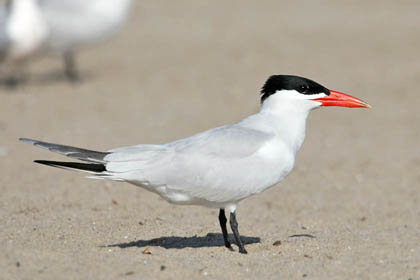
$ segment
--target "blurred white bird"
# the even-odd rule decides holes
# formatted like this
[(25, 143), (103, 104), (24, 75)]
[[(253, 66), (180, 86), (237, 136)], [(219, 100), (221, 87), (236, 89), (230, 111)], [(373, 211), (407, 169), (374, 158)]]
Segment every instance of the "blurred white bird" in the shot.
[(49, 35), (49, 28), (44, 18), (36, 0), (11, 0), (0, 6), (0, 62), (2, 62), (9, 73), (12, 84), (18, 77), (22, 72), (22, 68), (27, 59), (41, 52), (42, 47)]
[(259, 113), (250, 116), (237, 123), (216, 128), (177, 141), (162, 145), (139, 145), (114, 149), (107, 152), (99, 152), (23, 138), (19, 140), (89, 163), (48, 161), (42, 160), (35, 162), (47, 165), (91, 173), (91, 177), (128, 182), (158, 194), (169, 202), (176, 204), (189, 204), (220, 208), (219, 219), (226, 247), (232, 249), (227, 233), (225, 209), (230, 210), (230, 223), (237, 244), (241, 253), (247, 253), (239, 234), (235, 211), (238, 203), (245, 198), (261, 192), (283, 180), (290, 172), (294, 166), (296, 154), (304, 140), (307, 116), (312, 110), (321, 106), (335, 106), (369, 108), (368, 104), (354, 97), (338, 92), (330, 90), (315, 82), (305, 78), (287, 75), (273, 75), (267, 81), (261, 90), (261, 109)]
[[(76, 81), (79, 77), (74, 60), (74, 52), (83, 47), (102, 41), (117, 31), (126, 17), (132, 0), (9, 0), (0, 9), (0, 56), (6, 65), (11, 65), (15, 68), (22, 68), (23, 62), (32, 56), (39, 54), (58, 54), (63, 56), (65, 65), (65, 74), (71, 81)], [(10, 73), (13, 78), (19, 70)]]
[(129, 8), (131, 4), (131, 0), (40, 0), (39, 2), (42, 13), (49, 28), (49, 36), (44, 45), (49, 51), (63, 55), (65, 64), (65, 72), (68, 78), (72, 80), (77, 80), (79, 76), (75, 67), (74, 56), (74, 52), (81, 48), (101, 41), (107, 38), (118, 30), (126, 18)]

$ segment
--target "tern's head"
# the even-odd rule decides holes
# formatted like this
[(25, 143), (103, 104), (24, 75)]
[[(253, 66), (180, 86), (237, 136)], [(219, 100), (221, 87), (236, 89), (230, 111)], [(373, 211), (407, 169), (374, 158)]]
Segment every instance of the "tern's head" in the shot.
[(263, 106), (274, 107), (283, 107), (285, 106), (297, 108), (301, 108), (305, 110), (310, 110), (322, 106), (332, 106), (353, 107), (370, 108), (370, 105), (359, 99), (349, 95), (328, 89), (321, 85), (309, 79), (297, 76), (287, 75), (272, 75), (265, 83), (261, 90), (261, 102)]

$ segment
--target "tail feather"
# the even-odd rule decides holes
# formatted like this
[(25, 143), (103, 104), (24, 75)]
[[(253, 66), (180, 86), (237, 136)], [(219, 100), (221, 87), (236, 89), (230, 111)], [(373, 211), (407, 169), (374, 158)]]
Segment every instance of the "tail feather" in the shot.
[(68, 162), (50, 161), (46, 160), (36, 160), (33, 162), (49, 166), (80, 171), (97, 174), (101, 174), (101, 173), (106, 171), (105, 165), (104, 164), (94, 163), (90, 163)]
[(101, 163), (105, 163), (104, 158), (110, 153), (106, 152), (101, 152), (84, 149), (70, 146), (55, 144), (36, 140), (25, 138), (18, 139), (23, 142), (44, 148), (49, 150), (66, 156), (84, 161), (90, 162)]

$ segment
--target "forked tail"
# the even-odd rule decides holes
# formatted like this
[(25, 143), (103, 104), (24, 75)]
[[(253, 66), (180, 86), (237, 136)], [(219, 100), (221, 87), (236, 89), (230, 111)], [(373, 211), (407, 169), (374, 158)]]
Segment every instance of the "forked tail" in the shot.
[(71, 162), (50, 161), (46, 160), (35, 160), (34, 162), (45, 165), (66, 169), (79, 171), (86, 172), (92, 174), (96, 177), (102, 178), (111, 176), (106, 171), (106, 162), (104, 159), (109, 153), (105, 152), (101, 152), (84, 149), (79, 148), (70, 146), (56, 144), (45, 142), (24, 138), (20, 138), (19, 140), (39, 147), (44, 148), (57, 153), (73, 158), (84, 161), (89, 163)]

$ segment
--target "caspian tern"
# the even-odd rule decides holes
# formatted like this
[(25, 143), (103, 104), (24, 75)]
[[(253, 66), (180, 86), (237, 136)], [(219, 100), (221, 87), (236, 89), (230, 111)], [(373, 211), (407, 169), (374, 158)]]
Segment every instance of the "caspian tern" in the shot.
[(7, 68), (15, 68), (9, 72), (9, 81), (12, 86), (19, 81), (17, 76), (25, 62), (31, 57), (42, 54), (57, 54), (63, 56), (66, 76), (73, 81), (79, 79), (74, 59), (74, 52), (81, 48), (106, 39), (117, 31), (125, 19), (132, 0), (11, 0), (7, 0), (6, 4), (0, 5), (0, 61), (7, 62)]
[(346, 94), (330, 90), (311, 80), (302, 77), (287, 75), (274, 75), (269, 78), (261, 89), (261, 108), (259, 113), (250, 116), (234, 124), (223, 126), (199, 133), (190, 137), (161, 145), (138, 145), (113, 149), (106, 152), (100, 152), (22, 138), (20, 140), (88, 163), (36, 160), (35, 162), (46, 165), (91, 173), (90, 177), (128, 182), (158, 194), (170, 203), (189, 205), (199, 205), (220, 209), (219, 220), (226, 248), (233, 249), (227, 235), (225, 208), (230, 212), (230, 224), (240, 253), (247, 253), (239, 235), (236, 217), (236, 207), (241, 200), (270, 188), (285, 178), (292, 170), (297, 152), (303, 143), (307, 116), (312, 110), (321, 106), (334, 106), (370, 108), (370, 105), (359, 99)]

